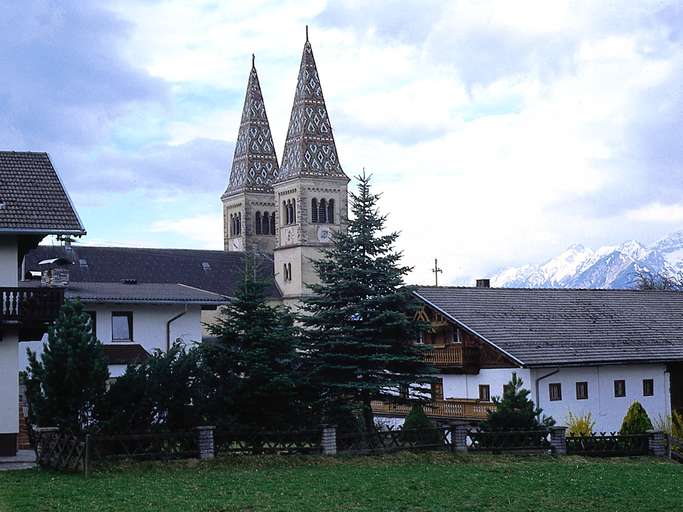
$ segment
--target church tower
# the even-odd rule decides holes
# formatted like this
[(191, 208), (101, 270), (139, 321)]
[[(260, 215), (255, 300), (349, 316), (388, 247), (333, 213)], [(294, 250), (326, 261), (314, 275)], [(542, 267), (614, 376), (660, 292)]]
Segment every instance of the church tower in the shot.
[(282, 166), (273, 184), (274, 195), (277, 208), (276, 246), (274, 256), (276, 281), (282, 293), (285, 303), (294, 303), (304, 295), (310, 294), (305, 284), (317, 282), (317, 277), (310, 260), (319, 258), (321, 249), (330, 245), (330, 236), (333, 231), (347, 229), (347, 187), (349, 180), (341, 167), (311, 45), (306, 31), (306, 40), (303, 51), (287, 136), (283, 153)]
[(247, 87), (242, 116), (231, 168), (228, 187), (222, 197), (224, 221), (224, 247), (226, 251), (258, 250), (272, 254), (276, 244), (276, 205), (273, 194), (273, 182), (278, 173), (278, 164), (260, 85), (253, 58)]

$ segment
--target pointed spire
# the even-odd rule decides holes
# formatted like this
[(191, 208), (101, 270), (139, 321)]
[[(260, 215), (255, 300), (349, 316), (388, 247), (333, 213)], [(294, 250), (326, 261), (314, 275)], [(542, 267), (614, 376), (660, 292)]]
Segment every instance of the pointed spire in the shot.
[(303, 51), (297, 84), (283, 156), (282, 164), (277, 181), (282, 181), (299, 176), (331, 177), (348, 179), (344, 173), (339, 162), (336, 147), (311, 45), (308, 38), (308, 27), (306, 27), (306, 40)]
[(255, 57), (252, 53), (252, 66), (247, 87), (242, 116), (230, 173), (229, 184), (224, 196), (244, 191), (271, 192), (274, 178), (278, 175), (278, 164), (263, 98), (255, 66)]

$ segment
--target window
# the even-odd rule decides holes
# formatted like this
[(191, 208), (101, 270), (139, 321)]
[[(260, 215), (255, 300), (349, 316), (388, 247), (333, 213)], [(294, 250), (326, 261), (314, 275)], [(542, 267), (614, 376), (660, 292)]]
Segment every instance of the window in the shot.
[(238, 235), (241, 234), (241, 212), (239, 212), (237, 216), (237, 233)]
[(334, 199), (330, 199), (328, 203), (327, 216), (327, 222), (331, 224), (335, 223), (334, 222)]
[(653, 396), (654, 394), (654, 383), (653, 379), (643, 379), (643, 396)]
[(96, 312), (94, 311), (86, 311), (86, 314), (88, 314), (90, 318), (90, 325), (91, 331), (94, 336), (97, 336), (97, 331)]
[(503, 387), (503, 395), (504, 395), (510, 391), (514, 389), (513, 388), (512, 386), (508, 384), (504, 384)]
[(562, 400), (561, 384), (559, 383), (553, 383), (549, 384), (549, 397), (550, 401), (558, 401)]
[(133, 341), (133, 312), (112, 312), (112, 341)]
[(313, 198), (311, 202), (311, 222), (314, 223), (318, 223), (318, 203), (316, 198)]
[(626, 393), (625, 380), (615, 380), (614, 383), (614, 396), (617, 397), (625, 397)]
[(576, 399), (579, 400), (583, 400), (588, 399), (588, 383), (586, 382), (576, 382)]
[(291, 263), (288, 263), (287, 265), (288, 269), (287, 271), (289, 280), (291, 281), (292, 280), (292, 276)]
[(289, 224), (289, 212), (286, 201), (283, 201), (282, 206), (282, 217), (283, 225), (285, 225)]
[(488, 402), (489, 400), (490, 402), (490, 386), (488, 385), (479, 385), (479, 400)]
[(270, 232), (269, 234), (270, 228), (270, 217), (268, 212), (264, 212), (263, 214), (262, 221), (262, 233), (266, 235), (271, 234)]
[(319, 203), (318, 214), (318, 219), (319, 223), (327, 223), (327, 203), (325, 199), (321, 199)]
[(262, 232), (261, 217), (261, 213), (257, 211), (255, 215), (255, 234), (261, 234)]
[(291, 217), (291, 222), (292, 224), (296, 223), (296, 200), (294, 199), (292, 199), (292, 204), (291, 208), (292, 212)]
[(270, 232), (273, 236), (274, 235), (276, 234), (275, 223), (275, 212), (272, 212), (270, 219)]

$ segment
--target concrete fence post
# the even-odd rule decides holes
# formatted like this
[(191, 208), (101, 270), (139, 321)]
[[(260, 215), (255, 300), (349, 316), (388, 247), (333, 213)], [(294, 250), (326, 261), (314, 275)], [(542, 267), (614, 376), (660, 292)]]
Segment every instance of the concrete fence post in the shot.
[(55, 442), (55, 438), (59, 432), (59, 427), (36, 427), (34, 432), (38, 435), (35, 444), (36, 460), (38, 464), (45, 464), (51, 462), (46, 459), (50, 453)]
[(554, 426), (549, 428), (550, 434), (550, 442), (552, 450), (555, 455), (566, 455), (567, 453), (566, 434), (567, 426)]
[(214, 446), (214, 434), (215, 426), (198, 426), (196, 428), (198, 435), (199, 459), (204, 460), (213, 459), (215, 455)]
[(322, 431), (321, 446), (323, 455), (337, 455), (336, 425), (325, 424), (320, 427), (322, 427)]
[(452, 443), (454, 447), (456, 453), (468, 453), (467, 440), (467, 433), (469, 426), (465, 424), (454, 424), (452, 427)]
[(649, 449), (652, 455), (659, 457), (666, 457), (668, 454), (668, 443), (667, 438), (664, 432), (651, 430), (647, 432), (650, 434), (649, 443)]

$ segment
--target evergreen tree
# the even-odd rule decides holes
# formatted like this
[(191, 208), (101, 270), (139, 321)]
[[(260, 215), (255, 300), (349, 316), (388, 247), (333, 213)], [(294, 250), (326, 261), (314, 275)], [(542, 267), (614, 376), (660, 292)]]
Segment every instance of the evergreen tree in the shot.
[(218, 339), (203, 344), (204, 358), (210, 382), (207, 387), (216, 389), (214, 415), (225, 419), (225, 410), (230, 411), (238, 427), (271, 430), (281, 430), (298, 424), (309, 415), (302, 413), (300, 395), (303, 385), (300, 369), (300, 356), (297, 350), (298, 334), (292, 316), (286, 308), (270, 306), (266, 301), (267, 282), (257, 279), (254, 254), (248, 254), (245, 259), (245, 266), (242, 281), (231, 303), (223, 308), (216, 323), (209, 326), (209, 331)]
[(321, 404), (327, 421), (338, 423), (340, 417), (348, 418), (350, 412), (360, 413), (362, 423), (367, 432), (374, 428), (374, 420), (370, 404), (372, 400), (410, 402), (405, 390), (408, 386), (425, 394), (432, 367), (424, 362), (422, 348), (415, 344), (422, 326), (414, 320), (417, 304), (410, 288), (404, 286), (404, 278), (411, 269), (400, 265), (401, 254), (393, 248), (399, 233), (384, 233), (386, 217), (380, 214), (377, 207), (379, 196), (370, 192), (370, 177), (364, 174), (360, 177), (358, 194), (351, 194), (352, 217), (348, 225), (348, 232), (333, 233), (331, 247), (323, 251), (321, 258), (312, 262), (321, 282), (309, 286), (314, 295), (304, 300), (302, 322), (307, 328), (308, 353), (313, 379), (320, 391)]
[(508, 385), (504, 387), (504, 391), (502, 399), (494, 396), (493, 401), (496, 406), (495, 410), (489, 411), (487, 419), (479, 425), (483, 431), (528, 430), (535, 430), (554, 425), (555, 421), (550, 417), (542, 417), (542, 409), (535, 407), (533, 402), (529, 397), (530, 391), (523, 388), (523, 381), (514, 374)]
[(638, 401), (634, 401), (629, 408), (623, 420), (620, 432), (622, 435), (633, 434), (642, 434), (653, 428), (651, 421), (646, 411)]
[(48, 340), (44, 347), (43, 353), (39, 360), (35, 352), (28, 350), (29, 363), (27, 385), (27, 396), (30, 405), (31, 421), (42, 426), (57, 426), (70, 432), (80, 432), (93, 426), (96, 420), (95, 415), (104, 395), (109, 374), (102, 345), (93, 334), (90, 315), (84, 311), (81, 301), (66, 301), (61, 308), (57, 319), (48, 332)]

